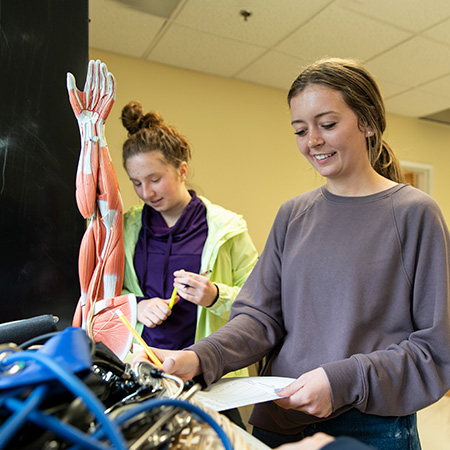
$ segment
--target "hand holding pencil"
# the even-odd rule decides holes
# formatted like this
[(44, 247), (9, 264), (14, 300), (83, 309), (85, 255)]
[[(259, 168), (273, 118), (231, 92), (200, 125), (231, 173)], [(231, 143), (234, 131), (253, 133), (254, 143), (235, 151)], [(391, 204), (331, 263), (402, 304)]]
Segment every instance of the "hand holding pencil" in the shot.
[(132, 326), (128, 320), (125, 316), (120, 310), (116, 310), (116, 313), (124, 324), (143, 348), (146, 354), (150, 361), (158, 367), (162, 369), (162, 364), (156, 355), (145, 342)]
[[(169, 305), (171, 300), (167, 299), (164, 299), (157, 297), (153, 297), (155, 298), (144, 299), (138, 302), (137, 307), (137, 315), (138, 321), (142, 323), (149, 328), (153, 328), (163, 323), (172, 313)], [(179, 300), (179, 296), (178, 299), (175, 295), (175, 303)]]
[(200, 306), (209, 307), (218, 299), (219, 291), (217, 286), (209, 280), (210, 269), (200, 274), (189, 272), (181, 269), (174, 272), (174, 288), (170, 299), (164, 299), (157, 297), (142, 300), (138, 302), (138, 320), (150, 329), (163, 323), (172, 314), (172, 310), (181, 297), (185, 300)]
[[(163, 364), (163, 368), (164, 372), (180, 377), (184, 381), (192, 380), (195, 376), (201, 374), (200, 363), (197, 354), (192, 351), (184, 350), (169, 350), (157, 349), (159, 357)], [(133, 365), (141, 361), (149, 362), (149, 358), (145, 351), (137, 354), (133, 361)]]
[(176, 290), (178, 295), (184, 299), (200, 306), (207, 307), (211, 306), (216, 300), (219, 292), (217, 286), (209, 280), (209, 276), (210, 270), (204, 272), (200, 274), (195, 273), (182, 270), (174, 271), (174, 287)]
[(143, 347), (143, 352), (137, 355), (133, 363), (140, 361), (149, 361), (156, 366), (170, 374), (177, 375), (185, 381), (191, 380), (200, 373), (200, 364), (198, 356), (194, 352), (190, 351), (157, 350), (163, 357), (162, 362), (155, 353), (135, 330), (126, 317), (119, 308), (116, 313), (123, 323), (133, 335), (136, 340)]

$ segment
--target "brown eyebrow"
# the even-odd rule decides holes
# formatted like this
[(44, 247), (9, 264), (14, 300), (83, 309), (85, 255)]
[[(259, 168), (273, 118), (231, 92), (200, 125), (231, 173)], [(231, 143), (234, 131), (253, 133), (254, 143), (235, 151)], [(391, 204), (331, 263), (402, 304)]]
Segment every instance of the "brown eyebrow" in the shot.
[[(314, 117), (316, 119), (328, 114), (336, 114), (336, 112), (331, 110), (330, 111), (326, 111), (318, 114)], [(297, 119), (299, 120), (295, 120), (291, 121), (291, 125), (294, 125), (296, 123), (300, 123), (305, 121), (303, 120)]]

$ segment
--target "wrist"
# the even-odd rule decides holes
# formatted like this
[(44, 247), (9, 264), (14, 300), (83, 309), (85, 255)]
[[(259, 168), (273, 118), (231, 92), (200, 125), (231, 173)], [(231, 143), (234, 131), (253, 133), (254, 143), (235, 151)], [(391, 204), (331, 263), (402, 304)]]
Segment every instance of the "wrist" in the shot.
[(208, 306), (206, 307), (208, 308), (212, 307), (217, 301), (219, 298), (220, 294), (219, 287), (218, 288), (217, 284), (213, 283), (217, 290), (216, 296), (215, 297), (211, 304)]

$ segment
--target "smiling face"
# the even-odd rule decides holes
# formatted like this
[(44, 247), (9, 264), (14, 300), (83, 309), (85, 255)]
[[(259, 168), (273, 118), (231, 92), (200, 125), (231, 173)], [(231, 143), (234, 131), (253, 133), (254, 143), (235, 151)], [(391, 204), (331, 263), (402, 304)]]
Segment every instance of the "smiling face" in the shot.
[(332, 191), (334, 186), (356, 183), (363, 177), (373, 171), (367, 154), (366, 139), (371, 133), (371, 129), (359, 124), (357, 116), (344, 100), (340, 92), (320, 84), (310, 84), (302, 91), (292, 98), (290, 104), (292, 124), (296, 135), (297, 144), (300, 151), (318, 172), (327, 179), (327, 186)]
[(186, 188), (184, 180), (187, 174), (187, 163), (182, 161), (177, 169), (171, 165), (165, 162), (161, 152), (159, 151), (151, 151), (149, 152), (137, 154), (127, 159), (125, 165), (126, 170), (137, 194), (146, 204), (161, 213), (169, 226), (173, 225), (179, 217), (190, 200), (190, 195)]

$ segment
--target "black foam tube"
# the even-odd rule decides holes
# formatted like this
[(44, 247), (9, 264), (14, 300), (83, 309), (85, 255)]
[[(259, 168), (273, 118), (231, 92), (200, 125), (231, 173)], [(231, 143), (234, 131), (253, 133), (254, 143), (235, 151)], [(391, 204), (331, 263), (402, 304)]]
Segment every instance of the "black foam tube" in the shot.
[(0, 324), (0, 344), (9, 343), (14, 343), (19, 345), (29, 340), (44, 334), (57, 331), (56, 323), (58, 319), (52, 315), (48, 314), (49, 315), (41, 315), (26, 319), (23, 319), (11, 322)]

